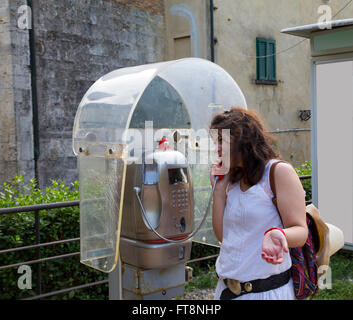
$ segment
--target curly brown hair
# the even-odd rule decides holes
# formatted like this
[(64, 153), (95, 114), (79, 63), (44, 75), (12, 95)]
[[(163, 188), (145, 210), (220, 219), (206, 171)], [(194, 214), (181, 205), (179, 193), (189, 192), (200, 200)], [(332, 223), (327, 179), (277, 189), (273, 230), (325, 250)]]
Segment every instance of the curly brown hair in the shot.
[(243, 177), (245, 184), (252, 186), (258, 183), (261, 179), (263, 175), (266, 163), (272, 159), (281, 159), (279, 154), (274, 150), (273, 143), (275, 140), (269, 133), (263, 122), (255, 111), (251, 110), (247, 110), (241, 107), (233, 107), (228, 111), (218, 113), (212, 118), (211, 122), (210, 129), (230, 129), (230, 150), (233, 163), (239, 163), (240, 159), (244, 165), (242, 167), (234, 166), (230, 168), (230, 182), (233, 183), (239, 182)]

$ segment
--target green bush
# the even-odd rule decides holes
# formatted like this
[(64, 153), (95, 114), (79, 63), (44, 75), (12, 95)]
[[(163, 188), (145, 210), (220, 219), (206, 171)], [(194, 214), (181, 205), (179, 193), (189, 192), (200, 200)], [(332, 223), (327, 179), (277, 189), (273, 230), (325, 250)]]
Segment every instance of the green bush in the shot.
[[(300, 176), (312, 175), (312, 170), (311, 163), (310, 161), (307, 161), (298, 168), (295, 169), (299, 177)], [(312, 190), (311, 179), (302, 179), (301, 181), (304, 189), (306, 193), (306, 201), (308, 201), (312, 200)]]
[[(13, 180), (3, 184), (0, 194), (0, 208), (23, 206), (36, 204), (78, 200), (79, 196), (78, 181), (73, 182), (70, 188), (66, 186), (59, 180), (53, 180), (51, 185), (43, 190), (37, 189), (36, 182), (33, 178), (29, 184), (25, 184), (22, 176), (15, 176)], [(43, 293), (50, 292), (70, 287), (106, 279), (106, 275), (85, 266), (79, 263), (79, 255), (72, 257), (54, 260), (41, 263), (41, 284)], [(41, 243), (49, 242), (79, 237), (79, 207), (70, 207), (40, 211), (40, 239)], [(28, 213), (10, 214), (0, 216), (0, 250), (2, 250), (35, 244), (35, 216), (33, 211)], [(32, 264), (32, 290), (19, 290), (17, 283), (20, 274), (17, 273), (18, 267), (7, 269), (0, 271), (0, 299), (20, 299), (36, 295), (37, 291), (37, 265)], [(51, 297), (47, 299), (105, 299), (108, 294), (108, 285), (103, 285), (82, 290), (76, 290), (69, 293)], [(40, 258), (55, 256), (80, 251), (79, 241), (44, 247), (40, 249)], [(0, 265), (5, 265), (18, 263), (36, 259), (36, 249), (0, 254)]]

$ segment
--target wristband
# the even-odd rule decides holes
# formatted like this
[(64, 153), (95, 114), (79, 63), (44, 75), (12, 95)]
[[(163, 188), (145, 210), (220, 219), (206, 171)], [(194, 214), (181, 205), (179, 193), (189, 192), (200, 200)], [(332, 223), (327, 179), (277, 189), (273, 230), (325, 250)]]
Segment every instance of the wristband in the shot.
[(264, 235), (267, 235), (265, 234), (272, 230), (278, 230), (282, 232), (285, 237), (286, 237), (286, 235), (283, 229), (277, 227), (273, 227), (269, 229), (266, 231), (265, 231)]

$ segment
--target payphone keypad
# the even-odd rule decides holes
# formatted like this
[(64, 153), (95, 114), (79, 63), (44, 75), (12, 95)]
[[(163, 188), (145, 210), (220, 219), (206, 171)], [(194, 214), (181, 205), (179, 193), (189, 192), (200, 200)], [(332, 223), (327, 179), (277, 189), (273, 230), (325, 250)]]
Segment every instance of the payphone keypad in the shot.
[(177, 212), (182, 213), (186, 212), (188, 208), (189, 203), (188, 190), (187, 188), (183, 188), (181, 189), (175, 189), (171, 191), (172, 203), (171, 202), (172, 208), (173, 208), (177, 210)]

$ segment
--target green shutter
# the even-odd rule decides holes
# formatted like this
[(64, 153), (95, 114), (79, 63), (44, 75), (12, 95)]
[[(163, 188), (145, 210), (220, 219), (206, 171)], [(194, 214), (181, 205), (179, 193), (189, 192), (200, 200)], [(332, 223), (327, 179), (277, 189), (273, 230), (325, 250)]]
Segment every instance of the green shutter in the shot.
[(267, 57), (268, 72), (267, 76), (267, 80), (270, 80), (275, 81), (276, 79), (276, 45), (275, 40), (268, 40), (267, 43), (267, 55), (269, 55), (268, 59)]
[(266, 80), (267, 68), (266, 59), (267, 58), (262, 56), (266, 56), (267, 47), (266, 40), (257, 38), (256, 40), (257, 54), (256, 54), (258, 58), (257, 59), (257, 80)]
[(268, 39), (256, 38), (256, 44), (257, 66), (257, 75), (256, 80), (265, 81), (276, 81), (276, 41), (274, 40)]

